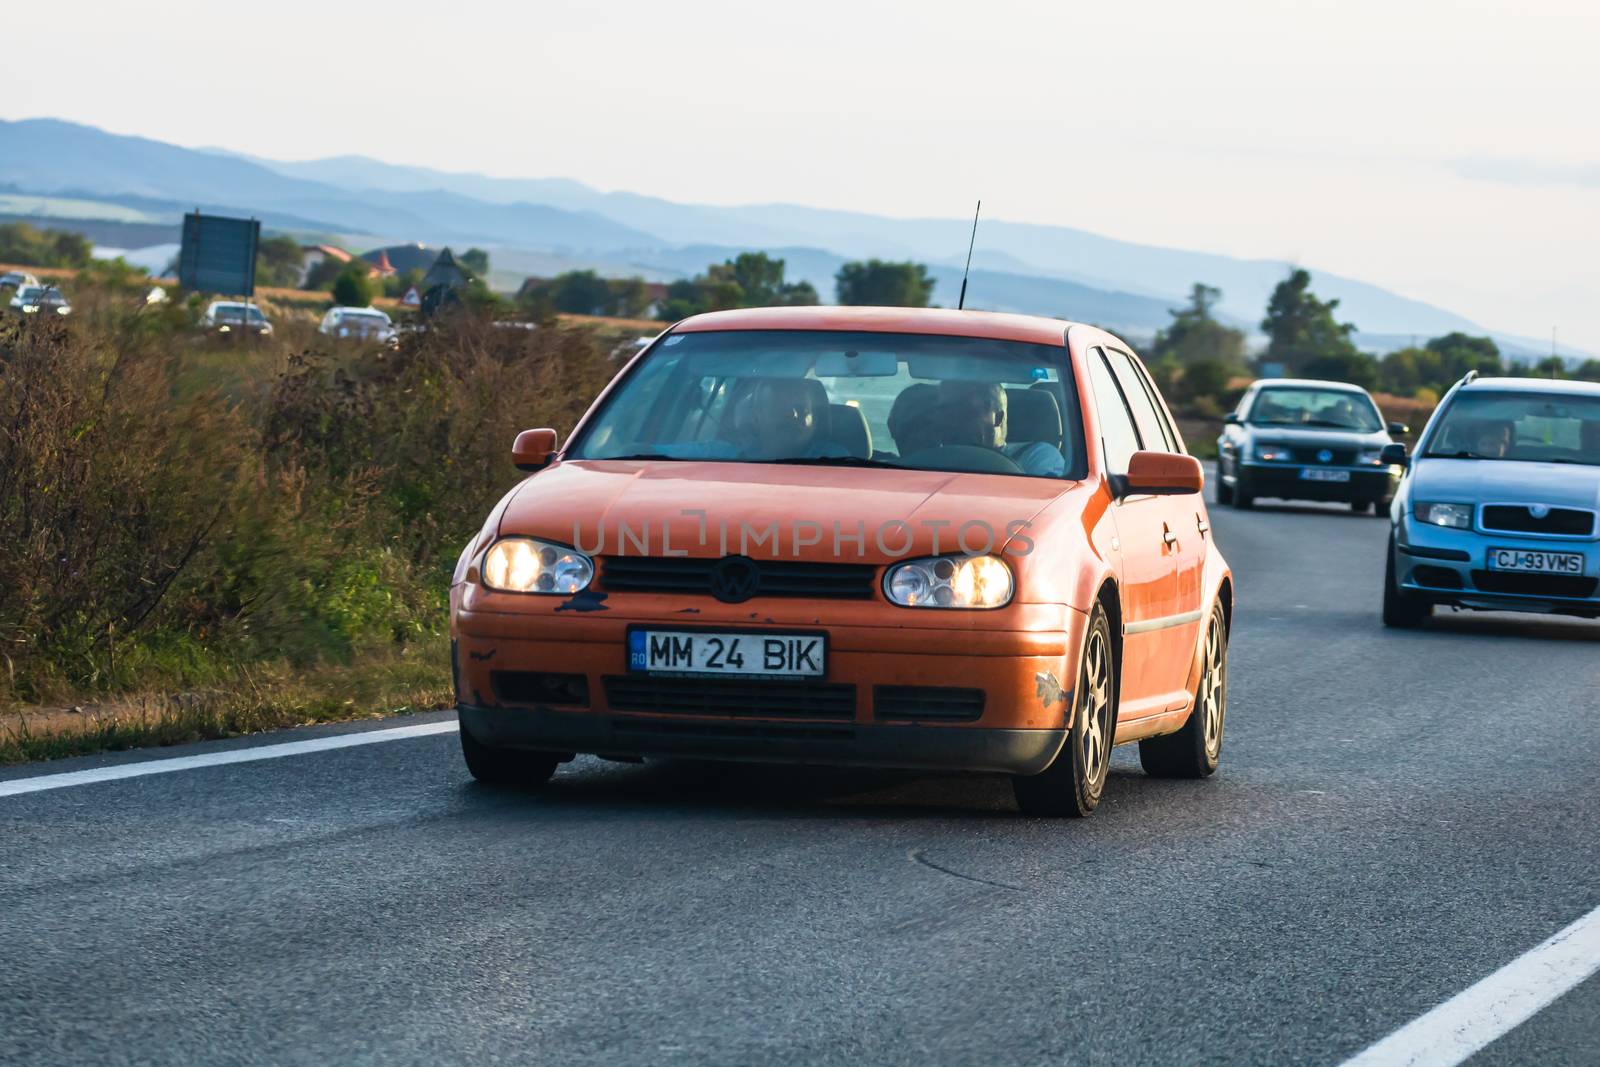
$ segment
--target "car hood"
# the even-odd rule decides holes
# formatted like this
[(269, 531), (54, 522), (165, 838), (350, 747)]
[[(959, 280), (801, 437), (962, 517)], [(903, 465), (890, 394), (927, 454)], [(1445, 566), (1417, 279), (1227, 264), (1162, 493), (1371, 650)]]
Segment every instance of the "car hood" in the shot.
[(1600, 467), (1579, 465), (1493, 460), (1423, 458), (1416, 461), (1413, 469), (1411, 495), (1413, 499), (1470, 503), (1536, 503), (1600, 511)]
[(1298, 429), (1286, 426), (1248, 426), (1252, 441), (1256, 443), (1280, 443), (1297, 448), (1379, 449), (1393, 441), (1385, 430), (1369, 432), (1323, 428)]
[[(997, 551), (1012, 532), (1077, 483), (1055, 479), (947, 472), (688, 461), (576, 461), (562, 462), (524, 481), (503, 513), (499, 533), (542, 537), (596, 554), (717, 556), (745, 552), (756, 556), (880, 563), (935, 552), (958, 551), (957, 535), (963, 524), (982, 523), (969, 529), (967, 547), (980, 552), (991, 529)], [(777, 552), (769, 539), (755, 545), (754, 539), (776, 524)], [(842, 536), (836, 553), (833, 537), (836, 522)], [(851, 535), (865, 531), (859, 550)], [(641, 536), (648, 541), (644, 552), (637, 545)]]

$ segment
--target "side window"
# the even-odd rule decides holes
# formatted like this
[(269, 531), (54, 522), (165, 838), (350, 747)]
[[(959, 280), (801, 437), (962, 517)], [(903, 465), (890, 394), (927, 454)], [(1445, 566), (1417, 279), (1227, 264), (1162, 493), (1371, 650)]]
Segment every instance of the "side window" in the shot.
[(1176, 437), (1153, 398), (1153, 387), (1149, 385), (1129, 355), (1117, 349), (1107, 349), (1106, 354), (1131, 409), (1144, 447), (1154, 450), (1177, 451)]
[(1106, 464), (1109, 474), (1126, 474), (1132, 454), (1140, 449), (1139, 439), (1124, 399), (1100, 349), (1090, 350), (1088, 358), (1090, 380), (1100, 421)]

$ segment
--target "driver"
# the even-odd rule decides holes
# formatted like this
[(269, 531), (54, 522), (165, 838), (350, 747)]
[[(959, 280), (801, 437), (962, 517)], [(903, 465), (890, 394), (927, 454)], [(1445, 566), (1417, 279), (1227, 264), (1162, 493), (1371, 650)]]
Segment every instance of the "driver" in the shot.
[(1049, 443), (1040, 441), (1008, 444), (1006, 439), (1008, 402), (1004, 388), (1000, 384), (947, 379), (939, 384), (939, 403), (931, 414), (937, 419), (940, 439), (944, 445), (978, 447), (996, 450), (1017, 464), (1025, 474), (1060, 476), (1065, 472), (1065, 461), (1059, 449)]

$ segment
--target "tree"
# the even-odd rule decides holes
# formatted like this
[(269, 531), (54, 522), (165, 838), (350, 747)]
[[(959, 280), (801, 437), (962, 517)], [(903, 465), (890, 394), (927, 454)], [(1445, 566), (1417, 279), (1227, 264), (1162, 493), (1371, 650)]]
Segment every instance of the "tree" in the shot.
[(835, 276), (837, 300), (842, 305), (873, 306), (927, 307), (936, 281), (928, 275), (926, 266), (913, 262), (892, 262), (870, 259), (864, 262), (854, 261), (843, 264)]
[(302, 285), (302, 289), (312, 291), (329, 289), (335, 280), (345, 268), (346, 263), (334, 257), (325, 255), (310, 268)]
[(331, 293), (335, 303), (340, 306), (361, 307), (370, 306), (375, 293), (375, 287), (369, 275), (370, 267), (364, 260), (356, 259), (345, 265), (333, 282)]
[(258, 242), (256, 262), (256, 285), (287, 288), (297, 285), (303, 267), (304, 255), (298, 242), (291, 237), (280, 235)]
[(92, 245), (84, 236), (73, 232), (53, 230), (41, 230), (24, 223), (0, 224), (0, 262), (42, 267), (75, 268), (86, 266), (91, 260)]
[(1150, 360), (1156, 364), (1170, 357), (1182, 366), (1201, 360), (1211, 361), (1230, 371), (1243, 370), (1245, 361), (1245, 336), (1242, 331), (1222, 325), (1213, 316), (1212, 309), (1222, 294), (1220, 290), (1197, 282), (1191, 289), (1189, 306), (1170, 311), (1173, 321), (1166, 329), (1158, 331), (1149, 351)]
[(1334, 316), (1339, 300), (1321, 301), (1310, 290), (1311, 275), (1303, 269), (1296, 269), (1274, 289), (1261, 327), (1270, 340), (1262, 361), (1282, 364), (1289, 370), (1297, 373), (1316, 361), (1346, 361), (1358, 352), (1350, 337), (1356, 328), (1353, 324), (1336, 322)]
[(1576, 379), (1594, 382), (1600, 382), (1600, 359), (1589, 359), (1579, 366), (1573, 374)]
[(670, 321), (709, 311), (746, 307), (815, 304), (819, 301), (815, 288), (805, 281), (790, 283), (785, 280), (785, 262), (760, 253), (743, 253), (733, 259), (709, 266), (704, 273), (691, 279), (681, 279), (669, 284), (658, 315), (661, 320)]
[(487, 252), (479, 248), (474, 247), (468, 249), (456, 257), (456, 262), (472, 276), (487, 279), (489, 272), (489, 256)]
[(1500, 374), (1503, 369), (1501, 355), (1495, 342), (1489, 337), (1473, 337), (1457, 331), (1428, 340), (1425, 347), (1439, 356), (1438, 372), (1442, 377), (1436, 384), (1448, 386), (1473, 370), (1484, 376)]
[(1380, 364), (1373, 356), (1357, 351), (1352, 347), (1349, 352), (1331, 352), (1314, 358), (1303, 364), (1299, 373), (1308, 378), (1350, 383), (1372, 391), (1378, 387), (1380, 376)]

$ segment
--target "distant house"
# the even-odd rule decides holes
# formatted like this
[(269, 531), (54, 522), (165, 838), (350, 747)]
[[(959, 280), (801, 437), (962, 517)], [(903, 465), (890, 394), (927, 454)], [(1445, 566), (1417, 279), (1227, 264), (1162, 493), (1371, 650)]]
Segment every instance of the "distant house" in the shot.
[(376, 265), (382, 260), (386, 262), (397, 272), (403, 274), (413, 270), (426, 271), (433, 263), (438, 256), (438, 251), (420, 243), (410, 243), (382, 247), (362, 253), (362, 258)]
[(398, 273), (395, 267), (391, 264), (386, 250), (379, 250), (377, 258), (373, 263), (373, 273), (378, 277), (390, 277)]
[(302, 261), (297, 286), (304, 286), (312, 271), (325, 260), (331, 259), (341, 264), (348, 263), (354, 258), (353, 254), (339, 247), (325, 244), (301, 245)]

